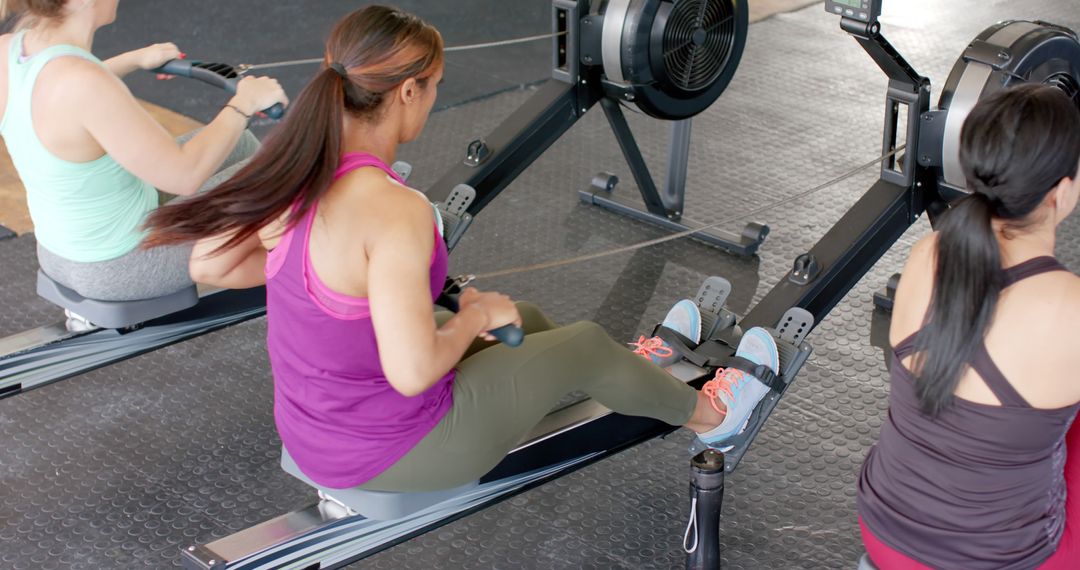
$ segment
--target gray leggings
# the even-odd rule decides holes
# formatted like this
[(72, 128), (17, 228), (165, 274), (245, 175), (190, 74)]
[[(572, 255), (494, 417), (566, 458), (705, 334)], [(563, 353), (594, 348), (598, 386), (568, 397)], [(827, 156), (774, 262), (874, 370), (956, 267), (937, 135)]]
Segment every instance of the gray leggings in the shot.
[[(87, 298), (105, 301), (123, 301), (153, 298), (173, 293), (191, 285), (188, 268), (192, 245), (167, 246), (148, 249), (137, 248), (118, 258), (100, 262), (87, 263), (70, 261), (55, 254), (38, 244), (37, 254), (40, 267), (51, 278)], [(245, 132), (217, 173), (204, 183), (199, 192), (214, 188), (234, 175), (259, 148), (259, 141), (249, 130)], [(176, 138), (183, 145), (200, 131), (196, 130)], [(174, 196), (158, 192), (164, 202)]]
[[(566, 394), (581, 390), (601, 404), (621, 414), (650, 417), (674, 425), (683, 425), (692, 417), (697, 401), (697, 391), (610, 338), (600, 325), (584, 321), (558, 328), (532, 304), (518, 303), (527, 337), (519, 348), (475, 342), (458, 366), (453, 388), (453, 408), (408, 454), (362, 487), (366, 489), (399, 492), (418, 492), (456, 487), (478, 479), (499, 463)], [(449, 312), (435, 315), (440, 324), (450, 318)]]

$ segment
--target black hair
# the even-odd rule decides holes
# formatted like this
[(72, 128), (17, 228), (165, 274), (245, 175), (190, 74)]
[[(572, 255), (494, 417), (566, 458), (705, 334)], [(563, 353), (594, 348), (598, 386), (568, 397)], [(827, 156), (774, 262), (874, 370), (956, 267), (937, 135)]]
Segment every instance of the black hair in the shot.
[(924, 327), (916, 340), (915, 372), (917, 393), (924, 413), (935, 416), (951, 404), (958, 382), (972, 356), (982, 342), (992, 322), (1001, 290), (1004, 286), (1001, 253), (991, 220), (1002, 221), (1005, 235), (1043, 221), (1032, 213), (1064, 178), (1076, 179), (1080, 157), (1080, 111), (1075, 102), (1054, 86), (1027, 84), (1000, 91), (975, 104), (961, 131), (960, 159), (971, 194), (954, 204), (939, 222), (933, 295)]

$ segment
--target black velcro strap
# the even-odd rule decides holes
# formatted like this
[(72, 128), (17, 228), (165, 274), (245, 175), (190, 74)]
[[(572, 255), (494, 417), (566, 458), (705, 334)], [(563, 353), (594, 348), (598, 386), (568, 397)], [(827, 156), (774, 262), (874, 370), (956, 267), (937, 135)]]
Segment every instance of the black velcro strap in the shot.
[(736, 356), (732, 356), (724, 359), (719, 359), (718, 364), (724, 368), (732, 368), (751, 375), (777, 393), (781, 393), (785, 385), (783, 378), (775, 373), (767, 366), (763, 364), (757, 364), (745, 358)]
[(700, 367), (708, 367), (708, 358), (695, 353), (694, 348), (698, 345), (689, 338), (674, 330), (658, 324), (654, 329), (653, 335), (659, 337), (663, 340), (678, 354), (690, 362)]
[(678, 332), (658, 324), (653, 331), (654, 336), (658, 336), (668, 344), (672, 349), (686, 360), (701, 368), (733, 368), (753, 376), (772, 390), (778, 393), (782, 392), (786, 384), (785, 380), (763, 364), (757, 364), (743, 357), (731, 356), (720, 358), (712, 357), (700, 354), (695, 351), (696, 345), (692, 340)]

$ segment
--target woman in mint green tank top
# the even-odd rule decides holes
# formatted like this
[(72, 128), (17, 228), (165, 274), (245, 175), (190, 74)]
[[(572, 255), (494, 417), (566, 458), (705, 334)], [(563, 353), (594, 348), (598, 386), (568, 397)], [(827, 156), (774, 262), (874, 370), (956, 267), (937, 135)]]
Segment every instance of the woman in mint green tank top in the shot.
[(115, 20), (118, 0), (0, 0), (0, 11), (4, 17), (13, 13), (21, 17), (16, 33), (0, 36), (0, 131), (27, 193), (27, 200), (37, 239), (39, 263), (48, 276), (88, 298), (110, 301), (148, 298), (172, 293), (191, 284), (188, 269), (190, 248), (139, 249), (145, 216), (159, 205), (159, 192), (185, 197), (223, 180), (257, 149), (258, 142), (246, 129), (248, 118), (258, 110), (287, 101), (281, 86), (271, 78), (248, 78), (240, 82), (237, 93), (213, 121), (193, 134), (174, 140), (134, 98), (120, 78), (137, 69), (152, 69), (181, 55), (174, 44), (158, 44), (101, 61), (90, 53), (95, 31)]

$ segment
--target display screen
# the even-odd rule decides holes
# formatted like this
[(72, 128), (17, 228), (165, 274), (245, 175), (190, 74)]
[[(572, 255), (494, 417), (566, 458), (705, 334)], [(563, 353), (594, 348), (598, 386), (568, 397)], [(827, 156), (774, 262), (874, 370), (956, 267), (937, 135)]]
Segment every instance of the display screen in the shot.
[(869, 23), (874, 22), (880, 14), (881, 10), (881, 0), (827, 0), (825, 4), (826, 11), (841, 16)]

